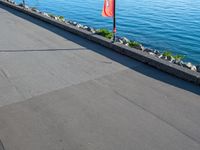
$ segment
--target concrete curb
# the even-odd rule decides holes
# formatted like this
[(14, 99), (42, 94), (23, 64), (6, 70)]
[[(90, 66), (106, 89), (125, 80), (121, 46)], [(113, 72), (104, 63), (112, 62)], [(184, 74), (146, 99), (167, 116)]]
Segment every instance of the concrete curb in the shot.
[(97, 35), (85, 30), (81, 29), (78, 28), (69, 24), (66, 24), (50, 18), (38, 13), (28, 10), (5, 1), (0, 0), (0, 4), (2, 4), (9, 7), (19, 11), (36, 18), (53, 25), (63, 29), (69, 32), (80, 36), (94, 42), (104, 46), (117, 52), (137, 60), (147, 64), (156, 68), (163, 71), (180, 78), (187, 81), (200, 85), (200, 73), (192, 71), (188, 69), (169, 62), (156, 57), (150, 55), (141, 51), (119, 44), (115, 43), (114, 44), (109, 40), (101, 36)]

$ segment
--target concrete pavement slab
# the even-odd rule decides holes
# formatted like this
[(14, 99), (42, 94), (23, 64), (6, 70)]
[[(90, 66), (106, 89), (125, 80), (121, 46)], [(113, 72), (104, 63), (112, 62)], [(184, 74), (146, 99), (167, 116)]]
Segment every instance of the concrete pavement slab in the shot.
[[(60, 89), (71, 85), (80, 83), (122, 70), (126, 69), (127, 67), (102, 55), (95, 52), (96, 51), (103, 51), (108, 55), (112, 55), (117, 59), (122, 59), (127, 63), (130, 59), (119, 54), (111, 52), (107, 49), (93, 43), (88, 44), (88, 41), (50, 25), (29, 17), (34, 23), (22, 17), (17, 16), (22, 14), (11, 9), (7, 9), (1, 5), (1, 11), (5, 12), (0, 17), (1, 20), (5, 20), (0, 22), (1, 34), (6, 35), (0, 38), (0, 66), (12, 85), (17, 88), (22, 97), (26, 99), (58, 89)], [(133, 66), (137, 66), (142, 64), (135, 61), (129, 63)], [(82, 44), (75, 43), (74, 40), (81, 42)], [(25, 14), (24, 17), (28, 17)]]
[(89, 81), (87, 82), (76, 85), (57, 91), (52, 92), (26, 101), (4, 107), (0, 109), (0, 117), (1, 121), (0, 130), (0, 136), (6, 149), (25, 150), (45, 149), (52, 150), (58, 149), (77, 150), (105, 150), (109, 149), (122, 150), (120, 149), (127, 150), (135, 149), (142, 150), (169, 150), (173, 149), (180, 150), (197, 150), (200, 148), (200, 144), (160, 119), (133, 103), (131, 103), (121, 96), (109, 88), (95, 81)]
[(200, 90), (199, 86), (194, 85), (152, 68), (146, 65), (112, 51), (96, 44), (26, 15), (1, 5), (0, 6), (0, 114), (0, 139), (3, 143), (6, 150), (121, 150), (200, 150)]

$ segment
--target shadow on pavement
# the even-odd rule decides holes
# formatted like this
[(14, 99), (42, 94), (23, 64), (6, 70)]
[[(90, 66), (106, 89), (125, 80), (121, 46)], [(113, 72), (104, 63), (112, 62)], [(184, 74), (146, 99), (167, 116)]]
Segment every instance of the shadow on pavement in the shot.
[[(15, 15), (19, 17), (27, 20), (56, 34), (63, 37), (64, 38), (80, 45), (88, 49), (104, 56), (113, 60), (138, 72), (147, 76), (155, 79), (183, 89), (194, 93), (198, 95), (200, 95), (200, 86), (195, 85), (186, 81), (180, 79), (168, 74), (158, 70), (152, 67), (145, 64), (143, 64), (132, 59), (122, 55), (118, 53), (108, 49), (102, 46), (89, 41), (80, 37), (67, 32), (50, 24), (44, 22), (27, 15), (12, 9), (5, 6), (0, 5), (0, 8), (2, 8)], [(136, 63), (141, 64), (139, 65), (135, 65)], [(66, 50), (68, 49), (63, 49)]]
[(21, 49), (12, 49), (6, 50), (8, 49), (4, 50), (0, 50), (0, 54), (2, 52), (10, 53), (14, 52), (12, 53), (21, 52), (40, 52), (45, 51), (43, 52), (57, 51), (70, 51), (77, 50), (75, 51), (80, 50), (87, 50), (84, 48), (72, 48), (68, 49), (64, 48), (62, 49), (23, 49), (25, 50)]
[(5, 150), (2, 142), (1, 141), (0, 139), (0, 150)]

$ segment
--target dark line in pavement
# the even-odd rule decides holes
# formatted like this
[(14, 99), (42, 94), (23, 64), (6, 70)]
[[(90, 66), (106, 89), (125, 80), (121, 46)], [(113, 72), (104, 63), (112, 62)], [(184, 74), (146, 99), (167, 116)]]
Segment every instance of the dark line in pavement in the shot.
[(138, 104), (125, 96), (118, 92), (119, 91), (113, 90), (114, 92), (115, 93), (119, 96), (126, 100), (134, 105), (135, 105), (144, 111), (151, 114), (152, 115), (158, 119), (162, 121), (173, 128), (180, 132), (180, 133), (184, 135), (190, 139), (198, 144), (200, 144), (200, 141), (197, 139), (189, 135), (180, 129), (179, 129), (172, 124), (166, 120), (165, 120), (156, 114), (148, 110), (139, 104)]
[(25, 50), (27, 49), (21, 50), (16, 50), (18, 49), (14, 50), (0, 50), (0, 53), (4, 53), (9, 52), (9, 53), (24, 52), (34, 52), (45, 51), (43, 52), (47, 51), (45, 52), (54, 51), (66, 51), (81, 50), (86, 50), (86, 48), (73, 48), (69, 49), (29, 49)]
[(5, 150), (5, 149), (1, 140), (0, 141), (0, 150)]

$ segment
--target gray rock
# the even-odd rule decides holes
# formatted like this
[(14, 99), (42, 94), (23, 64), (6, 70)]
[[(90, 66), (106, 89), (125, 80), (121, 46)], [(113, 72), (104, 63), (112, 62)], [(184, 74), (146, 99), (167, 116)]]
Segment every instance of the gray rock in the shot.
[(163, 57), (162, 53), (160, 51), (156, 50), (153, 51), (158, 58), (159, 58)]
[(156, 54), (152, 52), (148, 52), (148, 54), (155, 56)]
[(49, 17), (50, 16), (46, 13), (44, 12), (40, 13), (45, 16)]
[(149, 48), (145, 48), (144, 51), (145, 52), (150, 53), (154, 53), (154, 50)]
[(19, 4), (18, 5), (18, 6), (23, 7), (25, 6), (21, 3)]
[(90, 31), (94, 28), (88, 27), (87, 31), (88, 31), (92, 32)]
[(65, 20), (64, 23), (69, 24), (69, 21), (67, 20)]
[(161, 54), (157, 54), (155, 55), (159, 58), (162, 58), (164, 56)]
[(162, 55), (161, 59), (167, 60), (167, 57)]
[(176, 60), (171, 56), (167, 56), (167, 60), (170, 62), (172, 62)]
[(70, 20), (68, 20), (67, 23), (71, 24), (74, 23)]
[(83, 29), (88, 31), (89, 27), (85, 25), (84, 24)]
[(187, 63), (183, 63), (183, 67), (185, 67), (189, 69), (191, 69), (193, 65), (191, 65), (193, 64), (189, 62)]
[(154, 50), (154, 53), (158, 56), (162, 55), (161, 54), (160, 51), (156, 50)]
[(187, 63), (183, 62), (182, 66), (185, 67), (187, 67)]
[(144, 51), (145, 47), (144, 46), (140, 44), (140, 50)]
[(130, 40), (125, 37), (122, 37), (121, 39), (123, 42), (123, 44), (126, 44), (130, 42)]
[(26, 5), (25, 4), (24, 8), (28, 9), (30, 8)]
[(194, 64), (191, 68), (191, 70), (196, 72), (197, 70), (196, 66)]
[(72, 22), (72, 25), (76, 26), (78, 23), (76, 22)]
[(96, 30), (93, 28), (91, 28), (90, 31), (91, 32), (94, 34), (96, 33)]
[(177, 64), (180, 66), (183, 66), (184, 64), (184, 62), (180, 60), (180, 62), (179, 60)]
[(115, 42), (120, 42), (118, 43), (123, 44), (123, 41), (120, 39), (119, 39)]
[(120, 39), (122, 38), (117, 36), (116, 38), (116, 42), (121, 43), (119, 44), (123, 44), (123, 41)]
[(171, 58), (170, 62), (174, 62), (175, 60), (172, 56), (172, 60)]
[(94, 28), (89, 27), (85, 25), (84, 24), (83, 29), (91, 32), (94, 33), (96, 32)]
[(196, 68), (197, 68), (197, 72), (200, 72), (200, 65), (197, 65)]
[(81, 24), (77, 24), (76, 27), (83, 29), (84, 29), (84, 26)]
[(80, 28), (82, 26), (79, 24), (77, 24), (76, 27)]
[(6, 1), (13, 4), (15, 2), (11, 0), (8, 0)]
[(176, 64), (180, 64), (178, 63), (182, 60), (175, 59), (174, 63)]
[[(31, 8), (32, 11), (37, 12), (39, 13), (40, 11), (35, 8)], [(25, 7), (26, 7), (26, 6), (25, 5)]]
[(55, 16), (54, 15), (54, 19), (59, 21), (60, 20), (59, 17)]
[(129, 43), (126, 43), (125, 46), (129, 46)]
[(76, 26), (78, 23), (77, 22), (69, 21), (68, 22), (68, 23), (74, 26)]
[(7, 1), (10, 2), (11, 4), (15, 4), (15, 2), (11, 0), (12, 1)]

